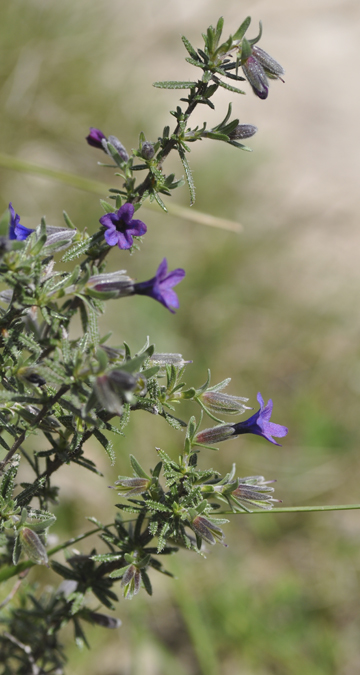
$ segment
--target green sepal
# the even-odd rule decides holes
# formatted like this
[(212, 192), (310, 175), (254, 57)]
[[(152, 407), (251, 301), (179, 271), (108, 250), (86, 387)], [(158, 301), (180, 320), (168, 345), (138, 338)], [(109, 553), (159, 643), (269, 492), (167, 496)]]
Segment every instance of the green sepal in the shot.
[(252, 53), (252, 50), (250, 42), (244, 38), (242, 42), (241, 51), (241, 60), (243, 64), (251, 55)]
[(251, 22), (251, 18), (249, 15), (242, 23), (239, 28), (233, 36), (233, 41), (239, 41), (242, 39), (249, 27)]
[(77, 229), (75, 225), (73, 224), (66, 211), (64, 209), (63, 214), (64, 220), (69, 229), (75, 230)]
[(203, 134), (204, 137), (207, 138), (215, 140), (223, 141), (227, 142), (229, 141), (229, 137), (226, 135), (221, 133), (208, 131)]
[(256, 38), (251, 39), (250, 38), (248, 42), (252, 45), (256, 44), (261, 38), (262, 36), (262, 23), (263, 22), (259, 21), (259, 32)]
[(100, 199), (100, 203), (103, 209), (106, 214), (113, 213), (114, 213), (114, 209), (112, 205), (108, 204), (109, 203), (104, 200)]
[(135, 457), (131, 454), (130, 455), (130, 462), (134, 472), (137, 477), (141, 478), (145, 478), (150, 480), (150, 476), (145, 472)]

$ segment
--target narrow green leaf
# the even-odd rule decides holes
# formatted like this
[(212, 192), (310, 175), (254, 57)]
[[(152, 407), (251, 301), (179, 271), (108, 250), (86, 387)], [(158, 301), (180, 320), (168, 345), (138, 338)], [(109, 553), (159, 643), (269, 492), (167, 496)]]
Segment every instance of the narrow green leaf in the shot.
[(193, 81), (164, 81), (160, 82), (156, 82), (152, 85), (157, 88), (166, 89), (187, 89), (195, 87), (197, 83)]
[(245, 95), (247, 93), (239, 89), (220, 80), (218, 80), (219, 85), (227, 90), (232, 92), (241, 94)]
[(192, 46), (188, 39), (184, 36), (181, 37), (183, 38), (181, 38), (186, 49), (192, 58), (196, 60), (198, 57), (196, 51)]
[(69, 228), (75, 230), (77, 229), (75, 225), (73, 224), (66, 211), (64, 209), (63, 214), (63, 216), (66, 224)]
[(195, 187), (192, 175), (191, 169), (187, 160), (184, 150), (181, 148), (179, 148), (179, 153), (182, 164), (185, 172), (186, 178), (188, 184), (190, 195), (190, 206), (193, 206), (195, 202)]
[(135, 457), (131, 454), (130, 455), (130, 462), (134, 472), (135, 473), (137, 477), (142, 478), (150, 479), (150, 476), (144, 471), (139, 463)]

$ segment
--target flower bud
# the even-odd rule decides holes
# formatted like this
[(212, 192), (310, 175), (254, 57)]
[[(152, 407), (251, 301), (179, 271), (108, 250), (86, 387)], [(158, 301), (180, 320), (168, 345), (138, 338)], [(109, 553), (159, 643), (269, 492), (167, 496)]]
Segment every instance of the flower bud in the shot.
[(120, 486), (118, 494), (121, 496), (127, 497), (136, 495), (140, 495), (148, 490), (151, 484), (151, 479), (137, 477), (131, 478), (124, 478), (120, 477), (119, 481), (115, 481), (115, 486)]
[(256, 126), (249, 124), (239, 124), (229, 135), (230, 140), (235, 140), (248, 138), (253, 136), (258, 130)]
[(211, 412), (231, 415), (244, 413), (248, 409), (252, 409), (249, 407), (244, 405), (244, 402), (248, 401), (248, 398), (234, 396), (216, 391), (208, 390), (201, 394), (200, 398)]
[(47, 565), (48, 561), (47, 553), (44, 545), (39, 536), (31, 529), (27, 527), (22, 527), (19, 533), (19, 537), (22, 549), (27, 557), (31, 560), (37, 564), (43, 564)]
[[(120, 141), (116, 136), (110, 135), (107, 140), (116, 150), (123, 161), (126, 162), (129, 160), (129, 156), (125, 148)], [(108, 153), (111, 157), (111, 151), (107, 150)]]
[(182, 355), (178, 353), (154, 353), (150, 359), (150, 364), (153, 366), (159, 366), (160, 369), (157, 375), (161, 376), (166, 373), (166, 366), (173, 366), (180, 369), (187, 364), (192, 363), (192, 361), (185, 361)]
[(194, 531), (199, 537), (203, 539), (208, 543), (212, 545), (216, 544), (216, 541), (226, 546), (224, 543), (224, 535), (222, 529), (212, 522), (206, 517), (202, 515), (197, 515), (193, 520), (191, 525)]
[(266, 481), (263, 476), (250, 476), (252, 477), (240, 478), (238, 480), (238, 486), (232, 491), (230, 496), (234, 498), (234, 501), (247, 504), (251, 506), (268, 510), (273, 509), (273, 502), (279, 502), (282, 500), (275, 499), (272, 495), (274, 488), (267, 485), (272, 482), (273, 484), (274, 480)]
[(44, 253), (54, 253), (67, 248), (71, 245), (73, 239), (76, 234), (76, 230), (71, 229), (64, 227), (46, 226), (46, 230), (47, 238), (46, 242), (43, 248)]
[(128, 567), (123, 576), (121, 582), (121, 586), (123, 589), (124, 597), (130, 599), (139, 592), (141, 583), (141, 573), (138, 567), (132, 564)]
[(115, 272), (95, 275), (90, 277), (86, 285), (87, 288), (100, 292), (105, 293), (109, 292), (113, 293), (115, 298), (125, 297), (134, 294), (134, 281), (127, 275), (125, 270), (120, 270)]
[(151, 160), (154, 156), (155, 152), (152, 143), (145, 141), (142, 145), (141, 151), (141, 155), (143, 159), (147, 160)]
[(282, 66), (266, 52), (255, 44), (252, 48), (252, 53), (264, 69), (267, 76), (273, 79), (280, 79), (283, 81), (280, 76), (284, 74), (284, 70)]
[(123, 411), (123, 403), (131, 401), (132, 397), (131, 393), (137, 385), (137, 379), (131, 374), (121, 370), (114, 370), (109, 373), (98, 377), (93, 387), (99, 402), (107, 411), (121, 416)]
[(106, 151), (103, 146), (102, 141), (105, 140), (106, 142), (106, 137), (101, 130), (98, 129), (93, 127), (90, 127), (90, 132), (86, 138), (86, 142), (93, 147)]
[(111, 629), (115, 629), (120, 627), (122, 622), (118, 619), (101, 613), (90, 611), (88, 615), (91, 622), (106, 628)]

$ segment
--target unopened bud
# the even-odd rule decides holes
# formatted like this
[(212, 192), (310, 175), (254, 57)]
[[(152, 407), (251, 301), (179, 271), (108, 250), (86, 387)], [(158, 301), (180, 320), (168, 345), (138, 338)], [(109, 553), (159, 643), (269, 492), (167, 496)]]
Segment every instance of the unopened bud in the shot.
[(197, 535), (203, 539), (208, 543), (212, 545), (216, 544), (216, 541), (226, 546), (224, 543), (224, 535), (222, 529), (212, 522), (206, 517), (202, 515), (197, 515), (192, 522), (192, 527), (194, 531)]
[[(129, 156), (125, 148), (120, 141), (116, 136), (110, 135), (108, 138), (108, 143), (110, 143), (116, 150), (123, 161), (126, 162), (129, 160)], [(108, 153), (111, 157), (111, 153), (108, 149)]]
[(37, 564), (42, 564), (47, 565), (48, 561), (47, 553), (44, 545), (39, 536), (31, 529), (27, 527), (22, 527), (19, 533), (19, 537), (23, 551), (28, 558)]
[(258, 130), (256, 126), (249, 124), (239, 124), (229, 135), (230, 140), (245, 139), (253, 136)]
[(130, 599), (139, 592), (141, 583), (141, 573), (138, 567), (134, 565), (130, 565), (125, 572), (122, 578), (121, 582), (121, 586), (123, 589), (124, 597)]
[(248, 398), (234, 396), (216, 391), (210, 391), (203, 392), (200, 397), (206, 406), (211, 412), (216, 413), (231, 415), (244, 413), (248, 409), (252, 409), (243, 403), (248, 401)]
[(147, 160), (151, 160), (154, 156), (155, 152), (152, 143), (145, 141), (142, 145), (141, 151), (141, 155), (143, 159)]
[(151, 484), (151, 479), (135, 477), (133, 478), (124, 478), (120, 477), (120, 479), (114, 483), (118, 488), (120, 490), (118, 494), (121, 496), (127, 497), (142, 494), (148, 490)]

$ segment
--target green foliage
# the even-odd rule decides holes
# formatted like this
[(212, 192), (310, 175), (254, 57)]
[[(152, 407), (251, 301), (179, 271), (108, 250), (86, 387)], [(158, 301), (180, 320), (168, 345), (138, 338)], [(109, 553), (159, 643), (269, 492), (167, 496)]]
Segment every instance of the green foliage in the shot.
[[(101, 336), (101, 319), (108, 301), (134, 295), (138, 285), (123, 271), (106, 273), (106, 259), (111, 248), (104, 237), (104, 228), (92, 235), (80, 231), (64, 211), (65, 228), (52, 228), (42, 219), (36, 230), (21, 237), (10, 231), (0, 250), (0, 277), (7, 289), (0, 295), (4, 306), (0, 311), (0, 441), (4, 454), (0, 464), (2, 479), (0, 490), (0, 560), (4, 579), (19, 576), (35, 565), (46, 566), (63, 579), (59, 587), (36, 599), (29, 585), (19, 606), (9, 606), (0, 621), (7, 627), (0, 637), (2, 656), (8, 673), (63, 672), (64, 656), (57, 634), (66, 624), (72, 624), (77, 645), (88, 645), (82, 621), (114, 629), (119, 624), (87, 606), (90, 592), (106, 607), (112, 610), (118, 597), (113, 588), (119, 581), (123, 596), (130, 599), (143, 589), (152, 596), (152, 571), (170, 575), (159, 556), (175, 554), (180, 547), (203, 555), (203, 544), (225, 543), (221, 526), (228, 521), (218, 517), (221, 501), (234, 512), (252, 510), (242, 502), (265, 508), (272, 507), (262, 476), (245, 479), (235, 478), (235, 467), (223, 477), (212, 469), (198, 467), (199, 448), (212, 447), (198, 442), (196, 436), (204, 414), (222, 425), (227, 425), (213, 413), (240, 414), (246, 409), (238, 397), (218, 395), (229, 379), (210, 388), (210, 371), (203, 387), (187, 386), (183, 378), (186, 364), (179, 354), (157, 354), (149, 340), (134, 356), (127, 342), (120, 348), (107, 345), (108, 335)], [(201, 80), (156, 82), (158, 88), (189, 89), (189, 95), (171, 113), (176, 121), (172, 134), (169, 125), (155, 142), (149, 142), (141, 131), (138, 148), (130, 156), (115, 136), (104, 139), (100, 148), (108, 154), (108, 164), (123, 181), (121, 188), (109, 188), (109, 201), (100, 200), (105, 215), (114, 215), (126, 202), (137, 211), (148, 197), (166, 211), (162, 197), (183, 184), (183, 178), (164, 173), (163, 164), (172, 150), (179, 155), (189, 189), (191, 206), (195, 201), (195, 186), (188, 160), (189, 143), (206, 138), (245, 148), (231, 138), (240, 121), (231, 117), (231, 103), (224, 119), (210, 130), (206, 123), (191, 130), (188, 119), (199, 104), (215, 108), (211, 100), (220, 86), (237, 93), (245, 93), (222, 79), (242, 80), (237, 67), (247, 48), (244, 36), (250, 21), (246, 20), (235, 34), (222, 43), (223, 18), (214, 27), (210, 26), (204, 36), (204, 49), (195, 50), (186, 38), (182, 40), (190, 56), (187, 61), (203, 70)], [(175, 431), (186, 429), (183, 454), (175, 460), (166, 452), (158, 448), (155, 467), (144, 470), (133, 454), (129, 457), (134, 476), (122, 476), (114, 483), (122, 500), (111, 523), (104, 525), (93, 517), (103, 553), (93, 548), (87, 553), (70, 550), (71, 541), (48, 550), (47, 531), (56, 523), (52, 508), (61, 497), (53, 478), (61, 466), (75, 464), (101, 476), (95, 462), (85, 455), (90, 438), (102, 446), (113, 465), (117, 454), (111, 435), (122, 436), (130, 418), (137, 420), (140, 412), (162, 417)], [(171, 414), (184, 401), (200, 407), (200, 422), (193, 417), (187, 422)], [(16, 483), (20, 464), (27, 465), (26, 482)], [(66, 550), (66, 566), (52, 557), (61, 549)], [(138, 250), (142, 239), (135, 236), (130, 252)], [(81, 337), (72, 338), (74, 326), (81, 326)], [(29, 451), (29, 439), (36, 437), (36, 450)], [(8, 229), (9, 215), (2, 217), (1, 226)], [(79, 259), (79, 263), (70, 271), (67, 264)], [(144, 180), (137, 180), (140, 171), (147, 171)], [(60, 260), (57, 254), (66, 249)]]

